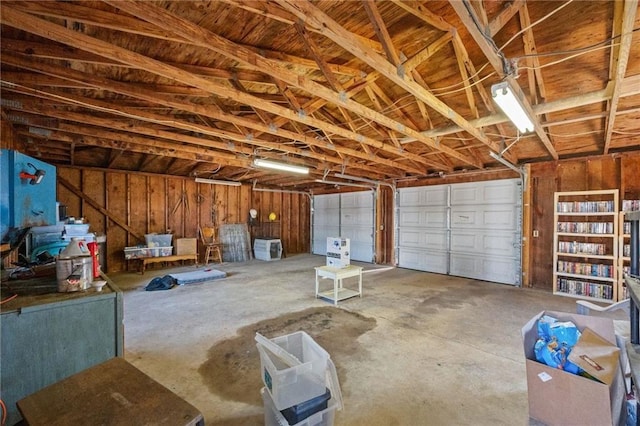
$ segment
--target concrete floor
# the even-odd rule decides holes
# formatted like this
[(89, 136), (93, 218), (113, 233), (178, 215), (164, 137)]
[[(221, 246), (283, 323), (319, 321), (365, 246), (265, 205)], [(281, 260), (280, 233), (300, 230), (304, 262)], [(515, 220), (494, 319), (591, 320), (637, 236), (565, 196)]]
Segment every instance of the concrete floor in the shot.
[(124, 292), (125, 330), (125, 358), (136, 366), (195, 406), (203, 413), (207, 425), (263, 425), (263, 408), (259, 390), (262, 386), (258, 355), (253, 338), (257, 330), (270, 337), (288, 334), (299, 329), (305, 330), (327, 350), (337, 367), (345, 408), (336, 414), (335, 425), (529, 425), (525, 368), (520, 329), (529, 319), (542, 310), (575, 312), (575, 300), (552, 295), (548, 292), (403, 269), (355, 263), (365, 267), (363, 297), (341, 302), (337, 308), (314, 296), (314, 267), (324, 264), (324, 256), (296, 255), (274, 262), (253, 261), (212, 266), (229, 274), (225, 279), (176, 287), (167, 291), (146, 292), (143, 287), (155, 276), (192, 270), (193, 266), (148, 270), (146, 274), (124, 273), (109, 275)]

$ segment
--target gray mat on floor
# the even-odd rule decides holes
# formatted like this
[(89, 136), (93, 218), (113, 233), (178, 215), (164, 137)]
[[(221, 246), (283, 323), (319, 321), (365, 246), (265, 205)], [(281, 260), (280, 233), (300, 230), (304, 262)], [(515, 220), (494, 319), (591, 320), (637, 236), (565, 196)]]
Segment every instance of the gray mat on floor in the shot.
[(224, 278), (228, 275), (225, 272), (210, 268), (205, 268), (189, 272), (169, 274), (176, 279), (178, 285), (182, 285), (207, 281)]

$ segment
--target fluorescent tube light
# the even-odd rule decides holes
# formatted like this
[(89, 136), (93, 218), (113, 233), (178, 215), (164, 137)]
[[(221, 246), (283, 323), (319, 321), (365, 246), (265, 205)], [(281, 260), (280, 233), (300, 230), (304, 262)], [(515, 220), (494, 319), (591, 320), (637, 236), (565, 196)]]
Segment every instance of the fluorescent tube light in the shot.
[(215, 184), (219, 185), (236, 186), (241, 186), (241, 182), (232, 181), (218, 180), (202, 178), (195, 178), (195, 182), (200, 183)]
[(257, 158), (253, 160), (253, 164), (257, 167), (267, 168), (282, 171), (304, 174), (309, 174), (309, 168), (307, 167), (294, 165), (283, 163), (273, 161), (264, 159)]
[(513, 123), (521, 133), (526, 133), (534, 130), (534, 124), (507, 81), (503, 81), (503, 82), (492, 85), (491, 90), (493, 99), (504, 113)]

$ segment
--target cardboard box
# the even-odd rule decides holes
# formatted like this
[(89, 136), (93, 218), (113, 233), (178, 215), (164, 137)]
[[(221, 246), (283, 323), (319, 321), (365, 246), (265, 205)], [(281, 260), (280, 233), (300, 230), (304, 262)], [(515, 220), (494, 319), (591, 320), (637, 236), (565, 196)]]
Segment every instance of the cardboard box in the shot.
[(197, 238), (179, 238), (175, 240), (176, 248), (176, 255), (182, 255), (197, 254)]
[(625, 387), (621, 368), (617, 368), (612, 384), (608, 385), (554, 368), (538, 362), (535, 358), (534, 347), (537, 337), (537, 320), (546, 314), (556, 318), (560, 321), (571, 321), (582, 331), (586, 326), (615, 346), (616, 342), (613, 321), (609, 319), (561, 312), (543, 311), (530, 320), (522, 329), (527, 379), (529, 410), (529, 416), (548, 425), (618, 425), (624, 422), (626, 415)]
[(327, 237), (327, 243), (326, 266), (338, 268), (344, 268), (350, 266), (350, 241), (348, 238), (334, 237)]

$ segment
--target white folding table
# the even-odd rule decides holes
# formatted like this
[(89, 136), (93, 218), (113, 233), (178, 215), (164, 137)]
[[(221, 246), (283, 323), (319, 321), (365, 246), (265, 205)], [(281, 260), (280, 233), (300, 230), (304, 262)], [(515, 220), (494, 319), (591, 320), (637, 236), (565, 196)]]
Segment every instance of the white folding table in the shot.
[[(337, 307), (338, 301), (347, 299), (353, 297), (358, 296), (362, 297), (362, 267), (353, 265), (342, 268), (338, 268), (327, 266), (323, 266), (315, 267), (316, 274), (315, 281), (315, 292), (316, 298), (321, 297), (332, 301)], [(319, 284), (320, 278), (324, 278), (333, 279), (333, 290), (319, 292)], [(358, 291), (350, 289), (344, 288), (343, 283), (343, 279), (351, 277), (358, 277)]]

